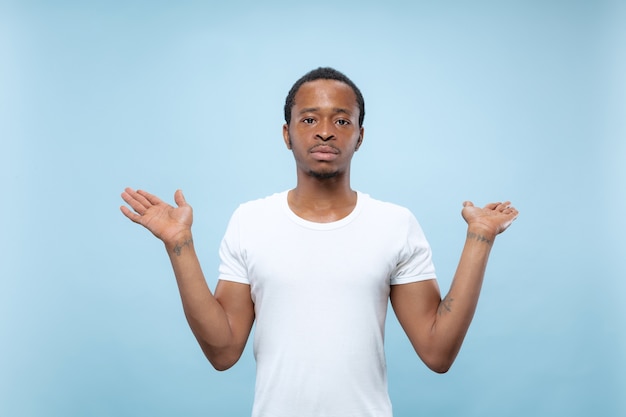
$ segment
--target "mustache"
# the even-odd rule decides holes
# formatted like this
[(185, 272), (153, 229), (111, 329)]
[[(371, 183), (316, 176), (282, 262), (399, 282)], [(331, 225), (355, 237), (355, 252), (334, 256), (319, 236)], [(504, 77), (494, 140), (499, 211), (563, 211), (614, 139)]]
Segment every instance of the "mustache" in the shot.
[(335, 146), (331, 144), (325, 143), (321, 143), (313, 146), (308, 149), (309, 152), (314, 152), (318, 149), (320, 148), (324, 148), (326, 149), (331, 148), (334, 152), (338, 154), (341, 153), (340, 149)]

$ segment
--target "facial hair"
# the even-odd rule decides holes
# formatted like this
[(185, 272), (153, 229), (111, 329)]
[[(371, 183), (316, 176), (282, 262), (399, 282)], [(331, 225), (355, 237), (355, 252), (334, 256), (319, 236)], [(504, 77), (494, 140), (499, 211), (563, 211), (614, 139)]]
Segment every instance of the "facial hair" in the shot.
[[(321, 171), (323, 172), (313, 170), (313, 169), (308, 170), (308, 175), (316, 179), (321, 180), (325, 180), (337, 177), (339, 175), (339, 171)], [(288, 141), (289, 148), (293, 147), (292, 146), (291, 134), (289, 132)], [(318, 144), (313, 147), (320, 146), (320, 144), (319, 144)]]
[(312, 170), (309, 170), (308, 174), (312, 177), (313, 177), (319, 180), (324, 180), (333, 178), (337, 176), (338, 176), (339, 172), (338, 171), (320, 172)]

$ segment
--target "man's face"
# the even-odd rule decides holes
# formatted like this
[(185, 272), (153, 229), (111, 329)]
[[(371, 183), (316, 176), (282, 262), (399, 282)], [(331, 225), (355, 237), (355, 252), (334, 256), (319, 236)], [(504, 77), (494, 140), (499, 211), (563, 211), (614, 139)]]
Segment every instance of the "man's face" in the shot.
[(348, 85), (339, 81), (322, 79), (304, 83), (299, 89), (295, 96), (295, 103), (291, 110), (291, 123), (283, 126), (283, 136), (288, 148), (293, 151), (299, 172), (321, 179), (330, 178), (349, 173), (350, 163), (353, 155), (360, 145), (363, 137), (363, 128), (358, 126), (359, 110), (355, 93)]

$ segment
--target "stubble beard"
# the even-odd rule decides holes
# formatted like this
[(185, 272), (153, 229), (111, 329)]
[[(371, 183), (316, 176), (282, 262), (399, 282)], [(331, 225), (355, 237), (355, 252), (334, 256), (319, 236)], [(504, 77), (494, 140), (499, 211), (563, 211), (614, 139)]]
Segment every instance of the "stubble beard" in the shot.
[(308, 174), (312, 177), (319, 180), (325, 180), (334, 178), (338, 176), (340, 172), (336, 171), (327, 171), (323, 172), (317, 171), (310, 169), (312, 170), (309, 170)]
[[(317, 171), (313, 169), (309, 169), (308, 174), (310, 176), (318, 180), (326, 180), (334, 178), (338, 176), (339, 175), (339, 171), (338, 170), (330, 171)], [(289, 134), (289, 136), (288, 143), (291, 148), (292, 145), (291, 134)]]

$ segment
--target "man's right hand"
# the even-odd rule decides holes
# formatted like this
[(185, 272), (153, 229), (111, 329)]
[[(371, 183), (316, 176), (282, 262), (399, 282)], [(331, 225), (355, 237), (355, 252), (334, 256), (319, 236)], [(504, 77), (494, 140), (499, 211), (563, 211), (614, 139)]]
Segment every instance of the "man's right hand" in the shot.
[(131, 210), (125, 206), (121, 206), (121, 210), (124, 215), (132, 221), (145, 227), (166, 244), (173, 243), (182, 236), (190, 234), (193, 218), (193, 213), (192, 208), (185, 200), (181, 190), (176, 191), (174, 197), (177, 207), (174, 207), (164, 202), (156, 196), (141, 190), (136, 191), (127, 187), (121, 195), (122, 199), (133, 209)]

